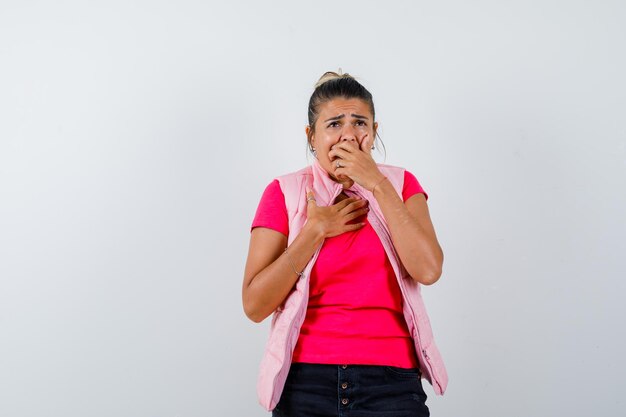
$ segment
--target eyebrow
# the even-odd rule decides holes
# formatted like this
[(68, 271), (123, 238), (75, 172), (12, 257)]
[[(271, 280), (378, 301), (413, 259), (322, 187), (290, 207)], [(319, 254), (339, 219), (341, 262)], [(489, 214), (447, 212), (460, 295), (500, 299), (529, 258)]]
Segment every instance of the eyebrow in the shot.
[[(324, 121), (325, 122), (339, 120), (345, 117), (345, 114), (341, 114), (341, 115), (330, 118)], [(355, 114), (351, 114), (352, 117), (359, 119), (363, 119), (368, 120), (368, 117), (361, 115)]]

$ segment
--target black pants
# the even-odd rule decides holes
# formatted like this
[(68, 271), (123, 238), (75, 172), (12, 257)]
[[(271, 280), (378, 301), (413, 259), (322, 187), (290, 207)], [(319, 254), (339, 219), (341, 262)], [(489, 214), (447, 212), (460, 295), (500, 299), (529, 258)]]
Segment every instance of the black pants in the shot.
[(407, 369), (388, 366), (354, 365), (332, 365), (292, 363), (280, 401), (272, 413), (272, 417), (336, 417), (426, 417), (430, 415), (428, 408), (425, 403), (427, 397), (422, 387), (419, 369)]

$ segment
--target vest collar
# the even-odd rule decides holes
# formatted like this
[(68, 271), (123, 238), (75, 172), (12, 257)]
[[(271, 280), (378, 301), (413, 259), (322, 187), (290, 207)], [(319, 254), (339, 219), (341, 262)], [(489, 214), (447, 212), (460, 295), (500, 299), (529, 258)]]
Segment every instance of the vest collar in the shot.
[[(316, 158), (312, 163), (311, 167), (313, 179), (313, 189), (318, 205), (323, 205), (327, 206), (332, 204), (337, 195), (342, 191), (343, 186), (331, 179), (327, 171), (320, 165), (318, 160)], [(348, 195), (353, 194), (363, 198), (370, 199), (371, 193), (359, 185), (355, 182), (350, 188), (343, 190)]]

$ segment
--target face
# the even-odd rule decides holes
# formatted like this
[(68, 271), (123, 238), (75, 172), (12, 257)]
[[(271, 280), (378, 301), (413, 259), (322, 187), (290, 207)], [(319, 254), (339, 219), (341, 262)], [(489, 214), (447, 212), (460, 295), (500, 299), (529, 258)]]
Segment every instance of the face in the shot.
[[(362, 150), (361, 145), (366, 137), (370, 137), (373, 144), (378, 123), (374, 121), (368, 104), (362, 100), (354, 98), (350, 99), (336, 98), (325, 103), (320, 106), (319, 116), (316, 122), (314, 132), (308, 126), (306, 132), (310, 140), (311, 147), (316, 150), (317, 158), (320, 164), (329, 174), (334, 171), (333, 162), (328, 154), (333, 146), (341, 141), (345, 141)], [(330, 177), (340, 182), (346, 182), (345, 178), (333, 178), (332, 173)]]

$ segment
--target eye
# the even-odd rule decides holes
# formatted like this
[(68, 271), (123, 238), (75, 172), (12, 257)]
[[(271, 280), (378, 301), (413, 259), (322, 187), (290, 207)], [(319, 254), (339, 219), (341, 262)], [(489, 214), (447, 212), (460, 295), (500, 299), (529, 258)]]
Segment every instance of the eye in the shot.
[(336, 121), (334, 121), (330, 123), (326, 126), (329, 127), (334, 127), (339, 126), (339, 123)]
[(358, 126), (365, 126), (367, 125), (365, 121), (361, 120), (357, 120), (355, 124)]

